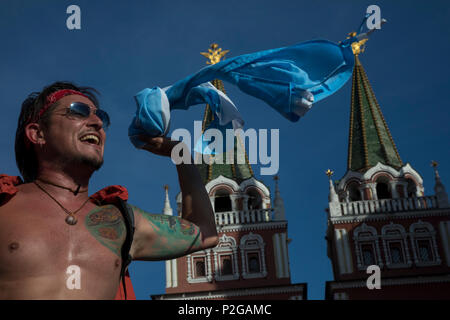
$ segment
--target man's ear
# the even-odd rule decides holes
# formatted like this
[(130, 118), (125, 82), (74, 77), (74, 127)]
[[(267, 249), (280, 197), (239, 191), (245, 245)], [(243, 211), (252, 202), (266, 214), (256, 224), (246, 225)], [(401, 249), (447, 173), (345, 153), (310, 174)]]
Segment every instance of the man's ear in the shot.
[(29, 123), (25, 128), (25, 134), (27, 138), (32, 144), (41, 145), (45, 144), (45, 140), (43, 131), (41, 126), (37, 123)]

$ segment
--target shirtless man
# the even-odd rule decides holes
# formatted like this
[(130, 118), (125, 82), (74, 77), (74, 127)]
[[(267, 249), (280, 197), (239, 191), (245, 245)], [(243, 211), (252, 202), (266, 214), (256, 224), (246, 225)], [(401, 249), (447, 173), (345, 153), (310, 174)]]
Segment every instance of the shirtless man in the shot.
[[(117, 206), (110, 204), (99, 205), (89, 197), (88, 185), (90, 177), (102, 165), (106, 136), (105, 131), (109, 118), (100, 108), (91, 89), (77, 87), (72, 84), (59, 82), (47, 87), (40, 93), (31, 94), (23, 104), (16, 136), (16, 161), (25, 182), (14, 188), (3, 180), (3, 188), (14, 192), (0, 194), (0, 299), (114, 299), (119, 287), (122, 261), (121, 250), (127, 233), (123, 216)], [(148, 213), (131, 205), (135, 219), (135, 231), (130, 253), (133, 260), (160, 260), (171, 259), (217, 245), (218, 240), (212, 207), (198, 172), (194, 165), (182, 164), (176, 166), (182, 193), (183, 218)], [(141, 137), (148, 144), (143, 148), (161, 156), (170, 156), (172, 149), (178, 142), (162, 137), (155, 138)], [(79, 267), (80, 288), (69, 287), (67, 282), (70, 266)]]

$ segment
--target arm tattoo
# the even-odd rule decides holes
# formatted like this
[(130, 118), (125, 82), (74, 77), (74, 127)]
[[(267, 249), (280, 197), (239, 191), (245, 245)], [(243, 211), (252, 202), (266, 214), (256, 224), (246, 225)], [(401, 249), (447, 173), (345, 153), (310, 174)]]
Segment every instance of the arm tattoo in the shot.
[(118, 256), (121, 257), (121, 248), (126, 236), (126, 230), (123, 218), (119, 210), (114, 205), (107, 205), (94, 209), (88, 213), (85, 219), (85, 223), (86, 227), (90, 233), (95, 238), (103, 245), (109, 249)]
[(169, 216), (161, 214), (150, 214), (134, 206), (131, 206), (135, 213), (141, 214), (144, 219), (148, 222), (156, 236), (152, 244), (148, 247), (150, 254), (150, 258), (154, 258), (165, 259), (182, 256), (193, 250), (197, 250), (201, 248), (200, 230), (199, 227), (192, 223), (179, 217)]

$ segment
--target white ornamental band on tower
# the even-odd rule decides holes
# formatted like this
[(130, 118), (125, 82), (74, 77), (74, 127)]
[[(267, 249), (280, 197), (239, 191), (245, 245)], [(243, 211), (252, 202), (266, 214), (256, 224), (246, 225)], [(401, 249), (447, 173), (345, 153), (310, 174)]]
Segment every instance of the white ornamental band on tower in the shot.
[(282, 221), (286, 220), (285, 212), (284, 203), (283, 199), (281, 197), (278, 184), (279, 177), (278, 176), (274, 176), (275, 184), (274, 206), (274, 220), (277, 221)]
[[(166, 273), (166, 288), (173, 288), (178, 286), (177, 271), (177, 263), (176, 259), (171, 259), (173, 260), (167, 260), (165, 261)], [(163, 212), (164, 215), (172, 216), (173, 215), (173, 211), (171, 207), (168, 193), (168, 189), (169, 189), (168, 185), (164, 185), (165, 193), (165, 198)]]
[(164, 215), (168, 215), (172, 216), (173, 215), (173, 211), (171, 207), (168, 193), (168, 189), (169, 189), (168, 185), (166, 185), (164, 186), (165, 192), (165, 198), (163, 212)]

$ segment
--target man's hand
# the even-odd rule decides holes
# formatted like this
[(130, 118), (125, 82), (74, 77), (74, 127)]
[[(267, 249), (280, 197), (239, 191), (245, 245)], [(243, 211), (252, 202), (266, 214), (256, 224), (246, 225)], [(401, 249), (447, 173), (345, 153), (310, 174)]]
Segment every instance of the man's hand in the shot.
[(146, 145), (142, 148), (144, 149), (155, 154), (163, 156), (167, 156), (170, 157), (171, 155), (172, 149), (181, 141), (173, 140), (169, 139), (171, 138), (165, 137), (151, 137), (144, 135), (140, 135), (139, 138), (141, 141), (146, 142)]

